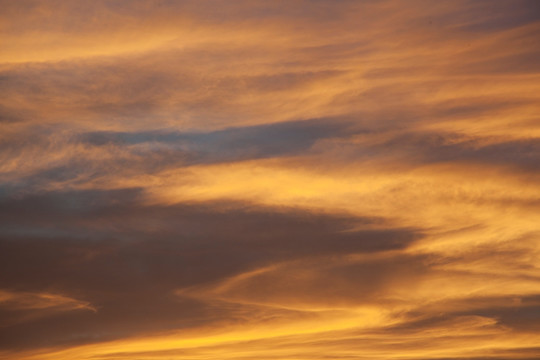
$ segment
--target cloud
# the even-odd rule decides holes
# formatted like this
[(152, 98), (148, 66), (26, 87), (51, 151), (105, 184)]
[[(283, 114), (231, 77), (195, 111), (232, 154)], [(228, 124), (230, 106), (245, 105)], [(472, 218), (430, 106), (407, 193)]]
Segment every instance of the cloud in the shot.
[[(3, 199), (0, 207), (3, 221), (1, 287), (20, 292), (54, 291), (75, 296), (91, 303), (99, 311), (91, 314), (58, 315), (6, 327), (4, 346), (21, 347), (59, 344), (101, 341), (154, 330), (177, 329), (186, 326), (207, 326), (217, 321), (234, 322), (234, 316), (226, 306), (221, 306), (210, 299), (199, 301), (174, 295), (174, 291), (180, 288), (212, 283), (245, 271), (277, 262), (323, 256), (336, 256), (354, 253), (374, 253), (406, 248), (421, 235), (409, 229), (370, 229), (372, 224), (380, 224), (383, 219), (362, 219), (293, 211), (238, 207), (217, 204), (162, 206), (139, 205), (137, 189), (105, 192), (94, 191), (58, 193)], [(54, 325), (56, 331), (44, 333), (43, 329)], [(364, 225), (366, 230), (343, 231)], [(103, 334), (95, 338), (94, 332)]]
[[(328, 138), (345, 137), (361, 129), (353, 130), (353, 125), (346, 119), (316, 119), (232, 128), (208, 132), (179, 132), (171, 130), (161, 130), (134, 132), (119, 132), (105, 131), (76, 133), (61, 130), (57, 134), (41, 129), (29, 131), (23, 136), (19, 134), (6, 138), (1, 147), (5, 152), (4, 177), (16, 187), (33, 188), (44, 188), (51, 184), (63, 183), (86, 184), (97, 178), (104, 178), (149, 174), (201, 164), (236, 162), (245, 160), (297, 155), (307, 151), (319, 141)], [(120, 169), (114, 174), (110, 174), (110, 168)], [(43, 147), (48, 149), (47, 154), (42, 151)], [(43, 131), (50, 132), (45, 137)]]
[(2, 50), (0, 63), (0, 259), (0, 358), (11, 360), (159, 358), (222, 359), (461, 359), (538, 358), (538, 228), (540, 152), (538, 58), (539, 9), (535, 1), (358, 1), (303, 0), (293, 1), (168, 1), (2, 1)]
[(401, 254), (379, 255), (356, 261), (341, 257), (323, 257), (280, 264), (235, 276), (217, 285), (200, 289), (196, 287), (178, 293), (201, 297), (218, 298), (243, 303), (251, 303), (297, 309), (336, 309), (366, 305), (386, 304), (390, 310), (394, 301), (389, 291), (398, 291), (394, 288), (407, 287), (420, 281), (430, 272), (429, 259), (423, 256), (409, 256)]
[[(378, 153), (380, 157), (393, 156), (401, 158), (403, 162), (432, 163), (448, 163), (452, 162), (459, 163), (473, 163), (484, 166), (509, 166), (527, 172), (538, 172), (536, 159), (540, 156), (540, 142), (536, 138), (511, 141), (501, 141), (496, 139), (472, 139), (449, 134), (416, 132), (401, 134), (374, 146), (368, 146), (366, 150), (372, 156)], [(367, 152), (360, 147), (357, 151), (360, 155)]]
[(27, 293), (4, 291), (0, 291), (1, 307), (15, 310), (34, 309), (42, 309), (57, 308), (60, 310), (87, 309), (95, 311), (89, 304), (65, 297), (60, 295), (44, 293)]

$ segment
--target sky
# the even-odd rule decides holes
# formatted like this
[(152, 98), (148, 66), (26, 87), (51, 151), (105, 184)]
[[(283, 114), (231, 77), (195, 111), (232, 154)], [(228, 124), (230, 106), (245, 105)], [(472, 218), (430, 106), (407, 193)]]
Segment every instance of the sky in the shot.
[(355, 0), (132, 0), (0, 0), (0, 360), (361, 360), (540, 359), (540, 2), (533, 0), (371, 1)]

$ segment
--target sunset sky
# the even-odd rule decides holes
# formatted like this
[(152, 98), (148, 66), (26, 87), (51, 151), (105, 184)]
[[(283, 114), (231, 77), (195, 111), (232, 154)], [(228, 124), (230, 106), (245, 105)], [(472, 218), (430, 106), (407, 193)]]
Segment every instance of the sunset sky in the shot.
[(373, 1), (369, 0), (0, 0), (0, 360), (227, 360), (540, 359), (540, 0)]

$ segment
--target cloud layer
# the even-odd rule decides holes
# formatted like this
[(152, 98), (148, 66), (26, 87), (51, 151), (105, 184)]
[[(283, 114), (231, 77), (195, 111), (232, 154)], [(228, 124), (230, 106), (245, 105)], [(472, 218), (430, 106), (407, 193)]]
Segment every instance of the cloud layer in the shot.
[(540, 246), (540, 95), (540, 7), (536, 1), (331, 1), (327, 0), (263, 1), (0, 1), (2, 50), (0, 60), (0, 360), (236, 359), (536, 359), (540, 354)]

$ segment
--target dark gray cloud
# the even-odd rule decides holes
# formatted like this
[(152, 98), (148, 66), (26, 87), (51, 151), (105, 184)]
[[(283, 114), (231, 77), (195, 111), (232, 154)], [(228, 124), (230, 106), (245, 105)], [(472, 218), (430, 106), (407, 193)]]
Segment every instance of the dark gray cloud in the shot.
[[(517, 75), (532, 74), (536, 74), (540, 71), (540, 67), (537, 60), (540, 56), (540, 50), (532, 43), (530, 48), (524, 51), (517, 52), (489, 59), (481, 60), (473, 60), (462, 66), (451, 69), (450, 71), (457, 74), (470, 74), (483, 75), (496, 73), (499, 74), (513, 74)], [(535, 42), (540, 34), (540, 31), (536, 31), (529, 36), (532, 36), (530, 40)], [(513, 40), (509, 39), (509, 46)]]
[(485, 145), (477, 140), (469, 140), (450, 135), (440, 134), (406, 134), (388, 141), (381, 146), (381, 153), (394, 152), (404, 154), (409, 159), (417, 158), (420, 162), (467, 162), (485, 165), (501, 165), (514, 166), (524, 170), (535, 171), (539, 170), (538, 158), (540, 158), (540, 140), (535, 139), (510, 141)]
[[(396, 229), (343, 231), (354, 227), (381, 223), (382, 219), (364, 219), (255, 208), (233, 207), (223, 204), (159, 206), (138, 205), (139, 190), (129, 190), (102, 192), (97, 191), (54, 193), (3, 198), (0, 202), (1, 223), (0, 246), (0, 288), (11, 291), (59, 293), (89, 302), (97, 309), (97, 313), (79, 310), (32, 317), (20, 310), (3, 310), (1, 316), (9, 326), (1, 328), (3, 348), (94, 342), (144, 332), (196, 326), (218, 321), (236, 321), (228, 309), (198, 301), (178, 298), (173, 291), (186, 287), (209, 284), (246, 271), (277, 262), (321, 256), (334, 256), (353, 253), (371, 253), (405, 248), (422, 235), (411, 229)], [(52, 331), (43, 331), (52, 326)]]
[[(55, 182), (70, 181), (83, 184), (93, 179), (110, 176), (112, 169), (116, 169), (115, 175), (121, 175), (153, 173), (168, 169), (186, 167), (199, 164), (207, 164), (298, 155), (306, 152), (320, 140), (335, 138), (344, 138), (363, 131), (348, 120), (339, 118), (330, 118), (287, 122), (272, 124), (230, 128), (222, 130), (206, 132), (182, 132), (166, 130), (131, 132), (90, 132), (75, 134), (68, 132), (57, 134), (49, 130), (35, 129), (23, 136), (17, 135), (8, 138), (0, 146), (6, 158), (19, 156), (27, 152), (40, 156), (40, 149), (47, 148), (50, 152), (61, 154), (63, 159), (44, 168), (40, 166), (23, 178), (19, 178), (10, 186), (14, 189), (31, 189)], [(95, 152), (105, 153), (109, 155), (105, 160), (91, 155)]]
[(475, 316), (487, 318), (495, 320), (495, 326), (506, 328), (508, 330), (520, 332), (535, 332), (539, 330), (540, 304), (540, 295), (528, 295), (526, 296), (496, 296), (486, 297), (480, 296), (451, 300), (441, 301), (420, 309), (416, 309), (408, 314), (409, 320), (396, 326), (389, 327), (386, 331), (404, 334), (417, 332), (426, 330), (427, 332), (430, 328), (439, 327), (443, 328), (450, 322), (458, 318)]
[(460, 14), (465, 23), (461, 28), (466, 31), (471, 32), (499, 32), (505, 30), (529, 25), (540, 21), (540, 6), (536, 0), (519, 0), (510, 2), (501, 0), (492, 1), (488, 0), (481, 0), (479, 1), (469, 1), (469, 7), (461, 9)]
[(137, 132), (93, 132), (83, 134), (77, 139), (95, 145), (101, 145), (112, 143), (131, 145), (149, 142), (158, 142), (170, 145), (184, 145), (213, 150), (217, 152), (237, 147), (257, 148), (260, 152), (277, 152), (282, 151), (287, 152), (297, 150), (305, 150), (317, 140), (323, 138), (328, 138), (347, 135), (348, 129), (354, 125), (337, 118), (331, 119), (316, 119), (285, 122), (273, 124), (231, 128), (210, 132), (196, 132), (186, 133), (159, 131)]
[[(364, 140), (354, 144), (340, 143), (338, 151), (330, 145), (327, 150), (329, 154), (335, 154), (343, 161), (378, 161), (379, 164), (389, 166), (412, 167), (420, 165), (442, 163), (462, 163), (477, 164), (481, 166), (502, 166), (509, 167), (522, 172), (534, 174), (539, 171), (540, 141), (534, 138), (509, 141), (501, 141), (495, 138), (478, 139), (446, 132), (382, 132), (374, 133), (373, 140), (368, 136)], [(450, 111), (477, 111), (474, 109), (456, 109)]]

